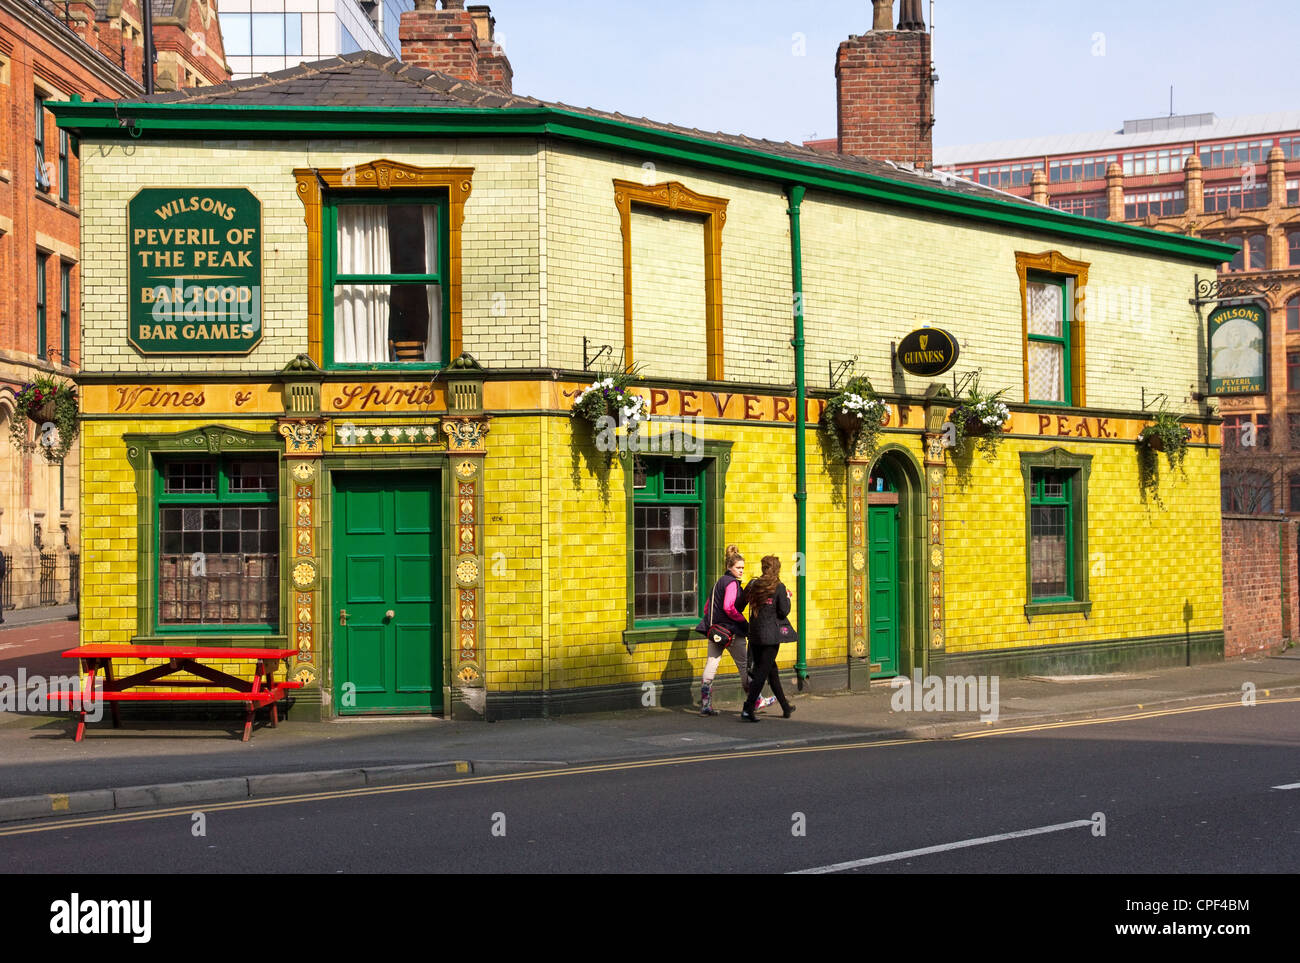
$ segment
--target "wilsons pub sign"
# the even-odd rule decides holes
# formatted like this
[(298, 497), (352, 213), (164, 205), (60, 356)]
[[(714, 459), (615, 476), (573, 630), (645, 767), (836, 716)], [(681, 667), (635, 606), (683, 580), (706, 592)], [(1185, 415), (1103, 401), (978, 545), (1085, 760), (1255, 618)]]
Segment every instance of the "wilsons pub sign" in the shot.
[(262, 231), (260, 202), (245, 188), (143, 188), (128, 203), (129, 294), (129, 342), (144, 354), (247, 354), (262, 339)]
[(1214, 395), (1264, 394), (1266, 327), (1266, 313), (1260, 305), (1247, 303), (1220, 306), (1211, 312), (1208, 321), (1209, 367), (1209, 394)]
[(956, 363), (959, 351), (957, 340), (944, 329), (928, 327), (912, 331), (904, 337), (897, 347), (897, 360), (904, 370), (914, 375), (932, 378), (947, 371)]

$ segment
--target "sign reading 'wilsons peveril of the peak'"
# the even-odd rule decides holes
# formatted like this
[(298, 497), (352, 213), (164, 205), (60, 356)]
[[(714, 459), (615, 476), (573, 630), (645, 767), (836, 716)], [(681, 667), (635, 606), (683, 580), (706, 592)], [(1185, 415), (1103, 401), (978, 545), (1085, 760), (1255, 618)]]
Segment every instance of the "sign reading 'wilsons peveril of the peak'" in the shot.
[(1267, 331), (1267, 316), (1263, 307), (1253, 303), (1222, 305), (1212, 311), (1208, 319), (1209, 366), (1209, 393), (1213, 395), (1263, 394), (1265, 390)]
[(130, 291), (129, 342), (144, 354), (247, 354), (262, 339), (262, 233), (260, 201), (244, 188), (141, 188), (128, 204), (129, 287)]

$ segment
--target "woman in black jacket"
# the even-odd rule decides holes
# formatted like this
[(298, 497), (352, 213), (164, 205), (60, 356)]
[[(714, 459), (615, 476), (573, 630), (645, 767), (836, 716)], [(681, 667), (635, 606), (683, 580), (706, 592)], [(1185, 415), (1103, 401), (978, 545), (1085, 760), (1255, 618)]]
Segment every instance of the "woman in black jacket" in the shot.
[(754, 664), (750, 686), (741, 716), (744, 721), (757, 722), (754, 707), (764, 684), (768, 684), (782, 707), (784, 719), (794, 712), (794, 707), (785, 696), (776, 663), (780, 643), (793, 635), (787, 619), (791, 609), (790, 593), (780, 580), (781, 561), (775, 556), (764, 556), (761, 561), (762, 575), (750, 581), (744, 591), (749, 613), (749, 644)]

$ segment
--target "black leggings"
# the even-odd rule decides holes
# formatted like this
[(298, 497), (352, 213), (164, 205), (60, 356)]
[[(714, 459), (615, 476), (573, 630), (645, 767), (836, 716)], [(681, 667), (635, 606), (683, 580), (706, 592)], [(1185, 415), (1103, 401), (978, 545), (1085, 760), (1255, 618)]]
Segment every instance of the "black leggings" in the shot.
[(776, 661), (780, 645), (761, 645), (752, 644), (750, 650), (753, 655), (754, 663), (751, 679), (751, 683), (743, 711), (752, 712), (764, 685), (768, 684), (784, 711), (789, 708), (789, 704), (782, 687)]

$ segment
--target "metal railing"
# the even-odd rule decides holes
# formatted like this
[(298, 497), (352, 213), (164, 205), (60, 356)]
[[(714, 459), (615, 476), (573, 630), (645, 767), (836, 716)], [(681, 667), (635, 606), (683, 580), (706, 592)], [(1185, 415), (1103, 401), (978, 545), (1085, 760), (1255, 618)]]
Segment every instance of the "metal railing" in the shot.
[(42, 554), (40, 558), (41, 564), (39, 586), (39, 593), (40, 605), (44, 606), (59, 604), (56, 574), (57, 556)]
[(0, 564), (0, 611), (14, 609), (13, 592), (12, 559), (10, 555), (3, 554), (3, 564)]
[(80, 555), (72, 552), (69, 556), (69, 602), (77, 606), (79, 612), (79, 583)]

